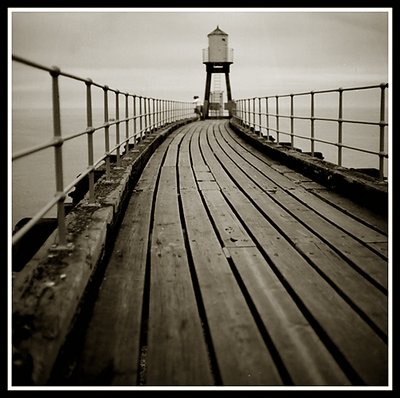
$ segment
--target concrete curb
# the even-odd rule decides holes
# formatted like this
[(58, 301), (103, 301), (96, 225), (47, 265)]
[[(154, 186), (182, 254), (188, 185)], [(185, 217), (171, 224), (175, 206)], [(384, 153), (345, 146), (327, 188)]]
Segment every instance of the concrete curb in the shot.
[(150, 134), (140, 143), (121, 158), (121, 167), (112, 169), (112, 181), (105, 181), (105, 174), (95, 184), (96, 197), (99, 203), (90, 206), (84, 198), (66, 217), (69, 243), (73, 249), (60, 251), (54, 249), (57, 242), (57, 231), (51, 234), (43, 245), (21, 271), (12, 273), (12, 333), (13, 355), (12, 373), (13, 385), (46, 385), (57, 357), (73, 325), (86, 290), (116, 233), (116, 226), (122, 218), (129, 195), (151, 155), (171, 132), (195, 119), (186, 119), (158, 132)]
[(388, 216), (388, 184), (369, 176), (353, 170), (345, 168), (298, 151), (266, 140), (264, 137), (260, 137), (250, 129), (242, 127), (232, 118), (229, 122), (230, 127), (246, 141), (273, 159), (281, 162), (296, 171), (310, 178), (324, 186), (345, 196), (381, 215)]

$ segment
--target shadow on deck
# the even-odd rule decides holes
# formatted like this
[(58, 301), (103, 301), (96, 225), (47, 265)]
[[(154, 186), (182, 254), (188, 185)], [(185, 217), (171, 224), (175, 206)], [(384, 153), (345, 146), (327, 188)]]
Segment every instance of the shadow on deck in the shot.
[[(187, 124), (171, 132), (155, 150), (126, 199), (123, 219), (117, 224), (110, 254), (100, 254), (106, 245), (96, 249), (104, 264), (99, 270), (80, 316), (61, 321), (63, 308), (60, 281), (75, 279), (70, 288), (81, 289), (95, 267), (89, 259), (96, 254), (83, 246), (85, 270), (69, 269), (62, 259), (36, 292), (36, 313), (26, 298), (29, 282), (38, 272), (39, 260), (25, 268), (16, 280), (15, 301), (15, 330), (20, 332), (14, 339), (20, 364), (16, 371), (16, 383), (77, 386), (239, 386), (287, 386), (356, 385), (383, 386), (388, 384), (388, 249), (387, 219), (334, 192), (261, 152), (234, 132), (226, 120), (208, 120)], [(87, 241), (105, 235), (116, 206), (111, 206), (114, 210), (105, 217), (101, 208), (87, 209), (93, 219), (102, 217), (101, 227), (85, 233)], [(68, 299), (82, 302), (81, 296), (76, 295)], [(88, 274), (80, 280), (73, 272)]]

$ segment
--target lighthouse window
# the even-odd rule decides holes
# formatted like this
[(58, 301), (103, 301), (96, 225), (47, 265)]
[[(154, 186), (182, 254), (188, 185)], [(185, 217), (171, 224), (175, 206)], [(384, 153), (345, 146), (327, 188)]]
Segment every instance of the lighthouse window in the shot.
[(225, 41), (225, 38), (222, 38), (222, 41)]

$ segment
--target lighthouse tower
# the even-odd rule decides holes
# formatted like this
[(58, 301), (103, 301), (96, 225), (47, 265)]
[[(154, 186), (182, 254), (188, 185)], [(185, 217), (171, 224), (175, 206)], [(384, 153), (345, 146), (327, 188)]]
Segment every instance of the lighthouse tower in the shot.
[(208, 48), (203, 49), (203, 62), (206, 66), (206, 81), (203, 111), (203, 119), (208, 118), (210, 106), (210, 94), (212, 75), (214, 73), (224, 73), (226, 82), (229, 116), (231, 116), (231, 108), (232, 100), (229, 74), (230, 70), (230, 66), (233, 62), (233, 50), (228, 47), (228, 35), (217, 26), (215, 30), (208, 34)]

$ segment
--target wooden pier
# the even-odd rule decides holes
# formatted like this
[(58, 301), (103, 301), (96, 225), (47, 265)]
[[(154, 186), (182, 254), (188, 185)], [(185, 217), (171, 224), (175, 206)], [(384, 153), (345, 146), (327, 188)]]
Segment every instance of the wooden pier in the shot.
[(78, 338), (79, 351), (75, 356), (71, 372), (67, 376), (58, 362), (59, 375), (50, 382), (71, 385), (100, 386), (219, 386), (343, 386), (358, 385), (379, 386), (388, 384), (388, 266), (387, 219), (360, 206), (270, 158), (244, 141), (230, 128), (228, 120), (206, 120), (185, 125), (172, 132), (152, 155), (130, 197), (87, 326)]

